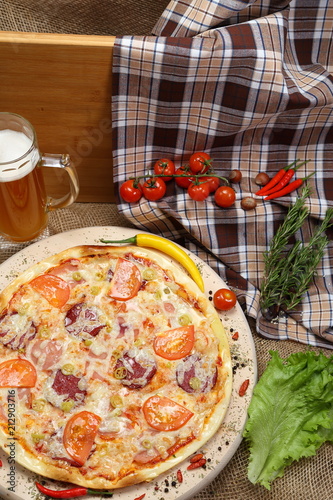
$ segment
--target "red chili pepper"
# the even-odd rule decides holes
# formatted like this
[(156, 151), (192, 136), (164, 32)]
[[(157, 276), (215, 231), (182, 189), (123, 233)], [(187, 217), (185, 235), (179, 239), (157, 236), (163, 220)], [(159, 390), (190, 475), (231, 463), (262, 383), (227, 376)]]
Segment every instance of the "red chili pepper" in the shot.
[(258, 191), (255, 194), (259, 196), (264, 194), (278, 184), (278, 182), (282, 179), (286, 172), (296, 164), (299, 160), (295, 160), (295, 161), (288, 165), (282, 169), (281, 168), (270, 181), (268, 184), (263, 187)]
[(112, 496), (113, 492), (104, 491), (100, 490), (93, 490), (88, 488), (82, 487), (73, 487), (69, 489), (63, 490), (52, 490), (47, 488), (40, 484), (41, 483), (36, 482), (36, 486), (39, 491), (43, 494), (51, 498), (62, 499), (74, 498), (88, 494), (104, 496)]
[(0, 467), (4, 466), (3, 465), (2, 461), (0, 459)]
[(272, 188), (264, 193), (264, 196), (268, 196), (274, 193), (279, 191), (289, 184), (288, 183), (292, 178), (297, 170), (302, 166), (310, 160), (307, 160), (298, 165), (297, 167), (287, 170), (285, 174), (277, 185)]
[(140, 496), (135, 498), (134, 500), (141, 500), (145, 497), (146, 493), (145, 493)]
[(190, 462), (193, 463), (194, 463), (202, 459), (205, 456), (201, 453), (197, 453), (197, 454), (192, 457), (191, 456)]
[(187, 468), (187, 470), (191, 470), (204, 466), (206, 464), (206, 460), (207, 459), (203, 458), (199, 460), (190, 464)]
[(309, 175), (308, 176), (301, 179), (297, 179), (292, 182), (286, 186), (282, 189), (272, 194), (265, 197), (264, 200), (268, 200), (278, 198), (290, 193), (294, 191), (303, 185), (304, 181), (311, 177), (311, 176), (315, 174), (315, 172), (314, 172)]
[(246, 379), (241, 385), (239, 391), (239, 396), (243, 397), (245, 394), (248, 388), (249, 384), (249, 379)]
[(178, 469), (177, 472), (177, 479), (179, 483), (182, 483), (183, 481), (183, 475), (180, 469)]

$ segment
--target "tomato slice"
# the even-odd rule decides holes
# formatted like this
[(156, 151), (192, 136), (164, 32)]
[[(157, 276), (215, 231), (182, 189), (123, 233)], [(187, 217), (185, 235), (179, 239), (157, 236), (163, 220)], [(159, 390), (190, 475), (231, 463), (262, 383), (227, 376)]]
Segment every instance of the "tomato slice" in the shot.
[(175, 360), (183, 358), (191, 352), (194, 344), (194, 325), (189, 325), (162, 332), (155, 337), (153, 345), (156, 354), (168, 360)]
[(22, 359), (12, 359), (4, 361), (0, 365), (0, 387), (3, 388), (11, 387), (12, 388), (30, 388), (35, 386), (37, 379), (37, 373), (35, 368), (28, 360)]
[(67, 452), (73, 460), (81, 466), (85, 464), (95, 440), (101, 420), (101, 418), (95, 414), (87, 411), (83, 411), (72, 416), (68, 421), (65, 427), (63, 438), (63, 443)]
[(125, 259), (118, 258), (113, 277), (111, 283), (111, 287), (109, 291), (109, 295), (113, 298), (121, 301), (125, 301), (134, 297), (137, 293), (141, 285), (141, 275), (140, 271), (137, 266), (133, 263)]
[(181, 428), (193, 415), (193, 413), (169, 398), (156, 395), (146, 399), (143, 405), (143, 412), (148, 425), (159, 431), (172, 431)]
[(53, 306), (59, 308), (66, 304), (69, 298), (71, 289), (68, 283), (62, 279), (56, 276), (49, 274), (46, 274), (39, 276), (31, 281), (30, 285), (39, 293)]

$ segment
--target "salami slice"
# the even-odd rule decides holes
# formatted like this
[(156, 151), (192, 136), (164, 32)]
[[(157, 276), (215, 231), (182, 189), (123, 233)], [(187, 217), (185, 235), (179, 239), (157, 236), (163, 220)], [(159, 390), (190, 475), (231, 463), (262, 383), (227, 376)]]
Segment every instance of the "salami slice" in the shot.
[(217, 381), (217, 367), (211, 359), (206, 356), (201, 356), (196, 353), (188, 356), (178, 363), (176, 370), (176, 377), (178, 385), (185, 391), (188, 393), (204, 393), (208, 392), (213, 388)]
[(71, 399), (75, 401), (82, 400), (82, 395), (84, 396), (86, 395), (86, 391), (79, 388), (79, 382), (82, 379), (71, 374), (65, 375), (61, 370), (57, 370), (52, 387), (58, 395), (66, 395), (67, 399)]
[(117, 360), (114, 371), (115, 378), (119, 379), (121, 383), (131, 389), (139, 389), (144, 387), (148, 384), (155, 374), (157, 370), (156, 362), (153, 356), (152, 356), (144, 349), (132, 348), (124, 353), (122, 357)]
[(37, 331), (36, 327), (32, 321), (27, 319), (28, 318), (24, 316), (20, 316), (16, 311), (15, 313), (2, 315), (0, 319), (0, 341), (4, 346), (9, 347), (14, 350), (25, 348), (27, 343), (35, 338)]
[(60, 370), (56, 370), (49, 378), (44, 390), (44, 396), (54, 407), (62, 408), (64, 404), (70, 404), (70, 408), (73, 406), (77, 406), (84, 402), (86, 395), (86, 383), (85, 379), (69, 374), (65, 374)]
[(74, 336), (80, 336), (84, 338), (88, 338), (90, 336), (94, 337), (97, 336), (101, 329), (107, 326), (99, 321), (99, 315), (100, 311), (94, 306), (88, 307), (85, 303), (81, 302), (74, 305), (67, 313), (65, 319), (65, 327), (70, 334)]

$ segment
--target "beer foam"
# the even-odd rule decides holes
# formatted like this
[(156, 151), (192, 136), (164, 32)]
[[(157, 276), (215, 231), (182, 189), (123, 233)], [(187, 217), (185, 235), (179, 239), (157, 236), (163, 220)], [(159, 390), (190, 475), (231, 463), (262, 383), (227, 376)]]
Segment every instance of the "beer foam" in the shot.
[[(38, 148), (31, 148), (32, 144), (32, 140), (27, 137), (24, 133), (7, 129), (0, 131), (0, 182), (7, 182), (19, 179), (23, 177), (33, 170), (39, 158)], [(25, 154), (24, 158), (20, 158)]]

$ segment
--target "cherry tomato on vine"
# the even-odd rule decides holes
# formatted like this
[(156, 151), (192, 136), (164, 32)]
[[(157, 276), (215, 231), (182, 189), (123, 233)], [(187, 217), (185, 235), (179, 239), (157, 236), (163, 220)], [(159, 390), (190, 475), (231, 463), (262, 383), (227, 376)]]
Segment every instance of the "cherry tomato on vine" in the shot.
[(199, 178), (199, 182), (208, 182), (210, 191), (210, 193), (212, 193), (216, 191), (220, 184), (220, 181), (218, 177), (211, 176), (207, 176), (205, 177)]
[(176, 175), (184, 175), (184, 177), (175, 177), (175, 181), (177, 185), (183, 188), (188, 188), (191, 183), (195, 180), (195, 178), (190, 176), (191, 173), (188, 166), (182, 166), (178, 168), (177, 168), (175, 172)]
[(196, 174), (200, 173), (201, 174), (207, 172), (208, 170), (211, 166), (212, 159), (211, 159), (210, 155), (204, 152), (197, 152), (193, 154), (192, 154), (189, 160), (189, 165), (192, 172)]
[(166, 159), (164, 159), (164, 158), (157, 161), (154, 166), (154, 173), (157, 175), (170, 175), (170, 177), (164, 177), (161, 179), (165, 182), (168, 182), (172, 180), (172, 176), (175, 172), (175, 166), (172, 160)]
[(213, 300), (214, 306), (218, 309), (223, 311), (227, 311), (231, 309), (236, 305), (237, 299), (236, 295), (232, 290), (225, 288), (221, 288), (215, 292), (213, 296)]
[(203, 182), (205, 183), (200, 183), (196, 184), (192, 182), (188, 188), (188, 195), (195, 201), (202, 201), (206, 199), (210, 193), (210, 188), (208, 182)]
[(225, 208), (229, 207), (233, 205), (236, 199), (236, 194), (233, 188), (232, 188), (228, 186), (220, 186), (215, 192), (214, 197), (216, 204), (221, 207)]
[(125, 201), (129, 203), (135, 202), (139, 201), (142, 195), (142, 191), (141, 186), (137, 180), (135, 179), (130, 179), (126, 181), (120, 186), (120, 195), (123, 199)]
[(156, 201), (162, 198), (164, 195), (166, 191), (166, 186), (165, 181), (160, 178), (156, 177), (151, 177), (145, 181), (142, 187), (143, 194), (146, 199), (150, 201)]

